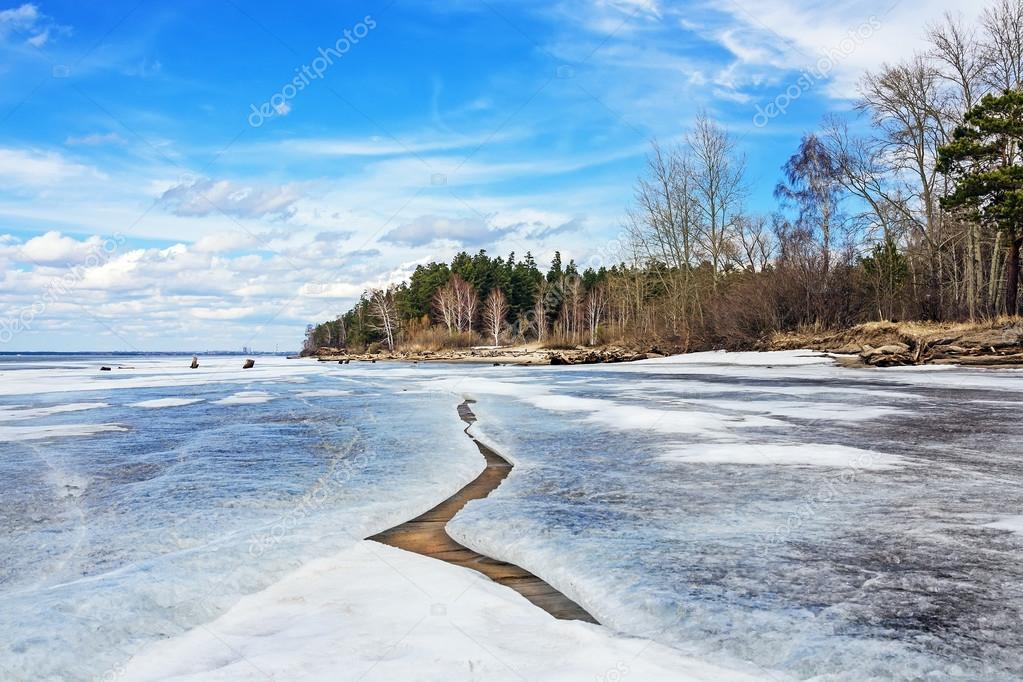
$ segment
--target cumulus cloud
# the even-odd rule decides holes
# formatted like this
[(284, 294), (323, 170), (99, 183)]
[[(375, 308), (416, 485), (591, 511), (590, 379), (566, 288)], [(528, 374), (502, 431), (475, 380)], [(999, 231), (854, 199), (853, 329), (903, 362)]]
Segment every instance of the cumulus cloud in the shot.
[(68, 344), (80, 343), (82, 334), (100, 335), (91, 342), (100, 343), (111, 334), (109, 342), (139, 348), (181, 343), (182, 339), (209, 341), (211, 337), (230, 340), (227, 347), (260, 341), (253, 336), (271, 332), (277, 338), (294, 338), (297, 345), (301, 329), (310, 320), (322, 319), (350, 306), (364, 290), (406, 277), (410, 271), (378, 262), (352, 267), (348, 256), (324, 254), (309, 247), (318, 243), (310, 239), (283, 252), (265, 250), (234, 255), (207, 248), (229, 246), (231, 234), (211, 235), (205, 244), (178, 243), (164, 248), (132, 248), (119, 235), (110, 250), (100, 236), (79, 239), (57, 232), (50, 232), (22, 241), (11, 235), (0, 235), (0, 306), (9, 321), (31, 310), (31, 327), (18, 332), (18, 347), (32, 347), (34, 335), (63, 333)]
[(49, 17), (41, 12), (36, 4), (25, 3), (17, 7), (0, 10), (0, 38), (6, 40), (11, 37), (24, 38), (24, 43), (37, 48), (41, 48), (55, 35), (65, 35), (70, 33), (70, 27), (57, 24)]
[(20, 247), (20, 256), (31, 263), (38, 265), (74, 265), (86, 262), (90, 254), (96, 254), (103, 249), (103, 240), (98, 236), (92, 236), (83, 241), (64, 236), (60, 232), (52, 231), (30, 239)]
[(250, 247), (255, 243), (255, 239), (250, 235), (238, 230), (233, 231), (217, 233), (204, 236), (195, 242), (193, 247), (196, 252), (203, 253), (216, 253), (236, 250)]
[(295, 203), (303, 196), (294, 185), (267, 187), (257, 187), (239, 184), (226, 180), (201, 179), (181, 183), (165, 191), (159, 199), (173, 214), (185, 217), (201, 217), (220, 213), (243, 218), (263, 218), (286, 219), (295, 213)]
[(346, 282), (318, 282), (314, 281), (303, 284), (299, 291), (300, 296), (316, 298), (346, 298), (351, 299), (358, 298), (368, 287), (363, 284), (357, 284)]
[(29, 31), (35, 27), (42, 17), (37, 7), (29, 2), (18, 7), (7, 9), (0, 11), (0, 34), (5, 36), (13, 32), (20, 31)]

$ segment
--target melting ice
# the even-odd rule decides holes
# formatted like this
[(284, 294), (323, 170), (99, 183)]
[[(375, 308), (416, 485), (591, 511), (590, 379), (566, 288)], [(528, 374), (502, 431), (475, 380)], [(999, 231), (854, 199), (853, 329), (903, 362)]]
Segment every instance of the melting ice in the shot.
[[(1023, 430), (1023, 373), (953, 369), (851, 371), (811, 352), (775, 354), (706, 354), (626, 365), (564, 368), (368, 365), (337, 366), (260, 359), (255, 370), (241, 371), (238, 359), (204, 360), (199, 370), (184, 370), (183, 360), (132, 361), (136, 369), (99, 374), (95, 361), (61, 362), (59, 367), (5, 362), (0, 372), (0, 678), (11, 679), (165, 679), (262, 679), (260, 669), (285, 678), (358, 670), (379, 678), (563, 679), (585, 667), (590, 679), (738, 679), (742, 673), (761, 679), (1017, 679), (1023, 675)], [(488, 499), (471, 503), (449, 526), (450, 533), (478, 550), (532, 570), (587, 607), (607, 628), (554, 622), (502, 587), (467, 577), (451, 567), (357, 540), (429, 508), (476, 475), (483, 465), (454, 412), (466, 397), (477, 401), (475, 433), (517, 463), (510, 478)]]

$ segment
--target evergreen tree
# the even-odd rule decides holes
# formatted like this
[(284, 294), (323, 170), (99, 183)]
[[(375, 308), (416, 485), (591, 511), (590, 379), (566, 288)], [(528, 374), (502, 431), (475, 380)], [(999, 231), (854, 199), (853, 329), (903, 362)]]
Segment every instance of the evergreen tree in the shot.
[(407, 288), (396, 291), (398, 306), (402, 319), (419, 319), (429, 314), (435, 293), (448, 282), (451, 275), (451, 270), (447, 264), (432, 262), (427, 265), (419, 265), (410, 277)]
[(1023, 218), (1023, 100), (1023, 91), (1013, 89), (999, 96), (987, 95), (967, 113), (962, 124), (955, 129), (951, 142), (939, 149), (938, 169), (955, 182), (954, 191), (941, 201), (944, 208), (961, 211), (969, 219), (990, 224), (1005, 234), (1007, 244), (1004, 304), (1007, 314), (1014, 315), (1018, 313), (1018, 291), (1020, 272), (1020, 249), (1023, 244), (1020, 222)]
[(550, 268), (547, 273), (546, 278), (548, 282), (553, 284), (560, 283), (563, 278), (564, 274), (562, 267), (562, 261), (560, 251), (556, 251), (551, 264)]

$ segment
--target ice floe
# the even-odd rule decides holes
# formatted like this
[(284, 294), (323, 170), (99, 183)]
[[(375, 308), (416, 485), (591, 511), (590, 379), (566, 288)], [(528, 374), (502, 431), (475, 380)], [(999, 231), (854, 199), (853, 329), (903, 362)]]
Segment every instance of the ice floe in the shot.
[(204, 401), (200, 398), (162, 398), (140, 401), (129, 405), (130, 407), (145, 408), (149, 409), (185, 406)]
[(116, 424), (63, 424), (61, 425), (18, 426), (0, 426), (0, 441), (28, 441), (48, 439), (92, 436), (106, 432), (128, 431), (124, 426)]
[(101, 402), (94, 402), (90, 403), (76, 403), (39, 407), (6, 406), (0, 407), (0, 422), (29, 420), (67, 413), (98, 409), (109, 407), (109, 404)]
[(772, 465), (834, 468), (845, 467), (856, 469), (880, 471), (893, 469), (910, 464), (904, 457), (839, 445), (810, 444), (748, 443), (725, 444), (696, 444), (666, 452), (659, 457), (666, 461), (690, 464), (730, 464), (768, 466)]
[(242, 391), (213, 402), (214, 404), (223, 405), (244, 405), (259, 404), (268, 402), (274, 398), (274, 396), (264, 391)]

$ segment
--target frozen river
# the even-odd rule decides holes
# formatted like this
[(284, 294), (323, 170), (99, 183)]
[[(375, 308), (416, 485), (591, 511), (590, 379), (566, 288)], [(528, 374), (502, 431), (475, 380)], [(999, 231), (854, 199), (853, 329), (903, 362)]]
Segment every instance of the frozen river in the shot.
[(794, 357), (708, 356), (554, 373), (537, 382), (533, 375), (496, 372), (486, 378), (446, 381), (454, 389), (478, 398), (479, 434), (521, 462), (515, 476), (490, 499), (470, 506), (454, 521), (453, 532), (475, 548), (525, 565), (576, 598), (604, 623), (710, 657), (727, 654), (801, 679), (832, 675), (845, 679), (1020, 679), (1023, 675), (1023, 484), (1023, 374), (952, 369), (851, 371)]
[[(490, 498), (472, 503), (448, 526), (454, 537), (486, 554), (522, 565), (579, 602), (610, 630), (599, 643), (583, 625), (556, 636), (603, 651), (641, 641), (632, 651), (601, 662), (601, 671), (642, 676), (641, 661), (664, 667), (700, 660), (765, 679), (1021, 679), (1023, 664), (1023, 372), (957, 369), (847, 370), (809, 353), (692, 356), (624, 365), (559, 368), (315, 364), (266, 359), (244, 373), (237, 358), (209, 360), (190, 374), (181, 358), (101, 362), (135, 367), (99, 375), (97, 359), (0, 363), (0, 673), (2, 679), (97, 679), (175, 674), (158, 642), (182, 642), (219, 616), (237, 637), (230, 650), (270, 649), (271, 634), (243, 628), (246, 609), (267, 619), (274, 609), (255, 592), (289, 589), (291, 605), (313, 581), (287, 577), (333, 555), (334, 586), (357, 574), (369, 544), (358, 540), (422, 512), (478, 474), (483, 463), (454, 412), (464, 398), (476, 400), (474, 433), (517, 463), (512, 475)], [(430, 566), (387, 556), (394, 591), (382, 582), (373, 595), (333, 594), (321, 617), (342, 618), (353, 633), (407, 627), (354, 608), (359, 599), (392, 600)], [(426, 666), (433, 646), (420, 620), (397, 650), (385, 638), (360, 643), (369, 671), (382, 672), (375, 657)], [(542, 663), (543, 653), (488, 647), (495, 677)], [(185, 673), (236, 678), (215, 653), (222, 640)], [(304, 665), (297, 642), (315, 640), (311, 631), (265, 666)], [(460, 603), (486, 614), (482, 590)], [(535, 616), (516, 603), (523, 622)], [(425, 598), (435, 616), (437, 596)], [(298, 628), (301, 609), (287, 619)]]

